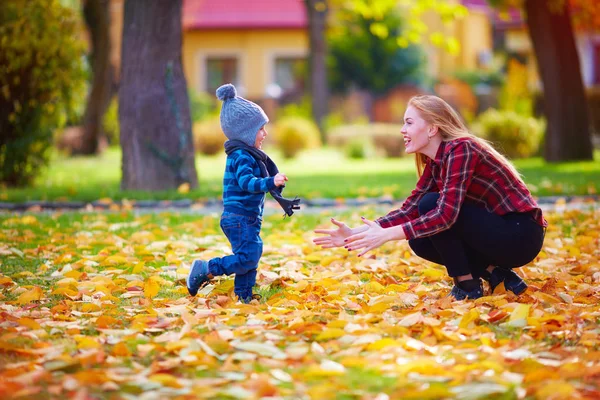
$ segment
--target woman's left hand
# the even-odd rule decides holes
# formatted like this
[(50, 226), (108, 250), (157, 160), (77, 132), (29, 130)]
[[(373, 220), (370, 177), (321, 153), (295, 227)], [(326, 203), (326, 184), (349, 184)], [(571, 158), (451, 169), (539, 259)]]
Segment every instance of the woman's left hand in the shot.
[(362, 217), (361, 216), (362, 221), (369, 227), (366, 231), (350, 236), (345, 239), (344, 247), (349, 250), (354, 250), (363, 249), (358, 255), (359, 257), (380, 246), (390, 240), (385, 229), (375, 222)]

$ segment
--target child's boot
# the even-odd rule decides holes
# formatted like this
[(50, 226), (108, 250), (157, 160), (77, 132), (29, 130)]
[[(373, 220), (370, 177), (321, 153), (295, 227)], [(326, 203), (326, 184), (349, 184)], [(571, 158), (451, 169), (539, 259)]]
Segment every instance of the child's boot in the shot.
[(186, 280), (187, 287), (188, 291), (191, 296), (195, 296), (199, 289), (202, 284), (208, 281), (212, 278), (212, 275), (210, 274), (207, 261), (199, 260), (194, 260), (190, 269), (190, 272)]

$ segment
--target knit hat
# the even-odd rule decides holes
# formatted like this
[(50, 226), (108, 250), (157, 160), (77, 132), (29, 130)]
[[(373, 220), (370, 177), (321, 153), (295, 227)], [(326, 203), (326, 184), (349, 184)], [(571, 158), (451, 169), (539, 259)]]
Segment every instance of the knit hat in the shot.
[(269, 120), (262, 108), (256, 104), (248, 100), (238, 96), (234, 85), (230, 84), (226, 84), (219, 87), (216, 91), (216, 95), (218, 99), (223, 101), (220, 117), (221, 127), (226, 137), (231, 140), (239, 140), (250, 146), (254, 146), (258, 132)]

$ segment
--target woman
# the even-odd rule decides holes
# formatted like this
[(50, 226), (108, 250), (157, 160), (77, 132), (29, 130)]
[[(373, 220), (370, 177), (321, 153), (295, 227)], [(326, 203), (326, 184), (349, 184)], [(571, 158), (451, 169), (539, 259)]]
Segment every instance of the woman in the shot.
[(361, 249), (359, 257), (389, 241), (407, 239), (411, 248), (420, 257), (445, 266), (454, 283), (451, 294), (456, 300), (475, 299), (484, 296), (480, 278), (489, 282), (492, 291), (503, 281), (506, 289), (518, 295), (527, 290), (527, 285), (512, 269), (525, 265), (534, 259), (542, 248), (547, 223), (543, 217), (542, 212), (514, 167), (486, 141), (471, 134), (452, 107), (439, 97), (426, 95), (414, 97), (409, 101), (402, 130), (407, 153), (415, 153), (417, 170), (420, 177), (416, 187), (400, 208), (372, 222), (363, 218), (364, 225), (353, 229), (332, 218), (337, 230), (318, 229), (314, 232), (327, 235), (314, 239), (314, 243), (325, 248), (345, 246), (349, 251)]

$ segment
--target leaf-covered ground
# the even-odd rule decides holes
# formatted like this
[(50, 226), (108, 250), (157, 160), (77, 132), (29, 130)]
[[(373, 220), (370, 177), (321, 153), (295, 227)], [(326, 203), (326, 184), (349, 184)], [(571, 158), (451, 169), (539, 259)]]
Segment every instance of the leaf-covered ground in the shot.
[[(129, 212), (66, 214), (0, 215), (0, 398), (272, 398), (295, 399), (482, 398), (591, 399), (600, 397), (600, 242), (600, 210), (547, 214), (550, 224), (542, 254), (521, 271), (531, 288), (518, 298), (500, 288), (492, 295), (473, 301), (452, 302), (447, 296), (451, 284), (443, 268), (412, 256), (406, 243), (385, 245), (369, 258), (360, 259), (342, 249), (322, 250), (312, 245), (314, 227), (327, 224), (329, 215), (298, 215), (283, 221), (280, 216), (266, 217), (263, 228), (264, 252), (258, 274), (260, 300), (245, 306), (232, 297), (232, 278), (223, 278), (204, 288), (195, 299), (188, 296), (183, 282), (191, 260), (230, 253), (216, 216), (165, 214), (136, 214)], [(349, 222), (377, 215), (367, 208), (359, 214), (336, 215)]]

